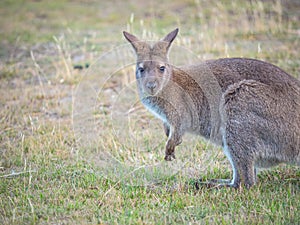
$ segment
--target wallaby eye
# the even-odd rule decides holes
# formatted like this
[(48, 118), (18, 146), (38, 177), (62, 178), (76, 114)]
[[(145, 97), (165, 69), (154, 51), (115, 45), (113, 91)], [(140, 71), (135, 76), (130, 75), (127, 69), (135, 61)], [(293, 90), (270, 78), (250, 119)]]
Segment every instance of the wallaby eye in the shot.
[(144, 72), (144, 68), (143, 67), (139, 67), (138, 70), (141, 74), (142, 73)]
[(159, 68), (160, 72), (164, 72), (166, 68), (164, 67), (166, 66), (162, 66)]

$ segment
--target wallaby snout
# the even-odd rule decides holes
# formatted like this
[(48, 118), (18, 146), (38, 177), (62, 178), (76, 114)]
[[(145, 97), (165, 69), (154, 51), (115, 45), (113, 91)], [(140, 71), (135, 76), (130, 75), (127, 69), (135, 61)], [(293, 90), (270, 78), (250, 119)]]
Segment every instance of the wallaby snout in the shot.
[(155, 78), (153, 79), (149, 79), (147, 80), (145, 85), (148, 89), (148, 91), (152, 94), (156, 93), (155, 92), (155, 90), (158, 85), (158, 83), (156, 79)]

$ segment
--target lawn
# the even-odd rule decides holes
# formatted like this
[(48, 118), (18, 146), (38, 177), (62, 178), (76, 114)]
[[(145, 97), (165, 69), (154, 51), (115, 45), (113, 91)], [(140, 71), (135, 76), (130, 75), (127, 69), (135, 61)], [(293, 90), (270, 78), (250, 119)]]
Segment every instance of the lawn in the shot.
[(249, 190), (220, 189), (201, 186), (197, 189), (194, 184), (195, 179), (230, 178), (231, 173), (229, 164), (221, 149), (198, 137), (187, 135), (181, 145), (176, 149), (177, 159), (172, 162), (164, 162), (164, 146), (166, 140), (161, 123), (139, 103), (134, 76), (134, 55), (121, 33), (126, 30), (148, 40), (156, 40), (177, 27), (181, 30), (170, 53), (171, 61), (177, 65), (214, 58), (231, 57), (247, 57), (260, 59), (273, 63), (299, 79), (300, 69), (300, 5), (298, 0), (216, 1), (195, 0), (179, 1), (102, 1), (90, 0), (58, 1), (30, 0), (26, 1), (2, 0), (0, 6), (0, 224), (300, 224), (300, 171), (297, 167), (282, 165), (260, 173), (258, 184)]

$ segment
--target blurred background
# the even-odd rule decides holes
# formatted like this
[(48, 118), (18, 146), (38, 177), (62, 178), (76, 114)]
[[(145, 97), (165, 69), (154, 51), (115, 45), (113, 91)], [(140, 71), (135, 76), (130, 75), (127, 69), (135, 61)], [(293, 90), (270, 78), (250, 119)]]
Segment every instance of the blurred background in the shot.
[[(177, 44), (184, 45), (192, 49), (204, 58), (240, 56), (260, 58), (268, 60), (295, 74), (299, 74), (299, 17), (300, 2), (296, 0), (286, 0), (208, 1), (204, 0), (168, 1), (92, 1), (79, 0), (69, 1), (45, 1), (41, 0), (11, 1), (2, 0), (0, 4), (1, 25), (0, 37), (1, 43), (0, 56), (2, 68), (6, 62), (24, 64), (30, 51), (37, 52), (48, 50), (45, 54), (54, 54), (57, 44), (70, 55), (71, 64), (85, 63), (91, 60), (84, 54), (101, 53), (117, 45), (124, 42), (121, 31), (126, 30), (148, 39), (156, 39), (176, 27), (180, 27), (180, 37)], [(59, 75), (60, 71), (52, 71), (55, 75)], [(3, 71), (1, 77), (6, 76)]]

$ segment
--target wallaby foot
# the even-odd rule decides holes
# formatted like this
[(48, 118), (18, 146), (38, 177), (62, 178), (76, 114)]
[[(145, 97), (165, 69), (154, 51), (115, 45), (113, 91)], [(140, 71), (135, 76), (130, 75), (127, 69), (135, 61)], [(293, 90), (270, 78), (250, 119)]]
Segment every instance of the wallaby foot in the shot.
[(231, 182), (231, 180), (229, 179), (213, 179), (209, 180), (209, 182), (219, 184), (230, 184)]
[(237, 181), (238, 182), (233, 182), (232, 180), (228, 179), (213, 179), (206, 181), (202, 181), (202, 179), (200, 179), (198, 180), (193, 182), (195, 186), (196, 189), (199, 190), (201, 186), (202, 187), (203, 187), (211, 189), (217, 189), (225, 187), (237, 189), (241, 189), (241, 182)]
[(198, 190), (202, 187), (208, 188), (211, 189), (217, 189), (225, 187), (229, 187), (232, 188), (232, 187), (236, 189), (240, 188), (240, 185), (233, 185), (230, 179), (213, 179), (206, 181), (202, 181), (202, 179), (200, 179), (198, 180), (193, 182), (196, 189)]

